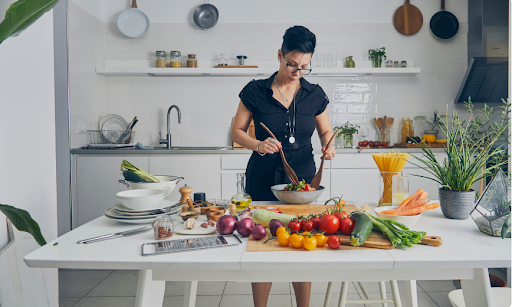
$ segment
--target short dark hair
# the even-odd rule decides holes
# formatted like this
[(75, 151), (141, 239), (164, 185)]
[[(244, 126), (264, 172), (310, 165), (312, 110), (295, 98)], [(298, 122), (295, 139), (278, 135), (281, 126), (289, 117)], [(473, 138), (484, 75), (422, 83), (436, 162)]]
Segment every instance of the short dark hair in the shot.
[(309, 53), (313, 54), (316, 46), (316, 36), (308, 29), (302, 26), (295, 26), (287, 29), (283, 37), (283, 43), (281, 48), (283, 56), (289, 52), (295, 50), (304, 53)]

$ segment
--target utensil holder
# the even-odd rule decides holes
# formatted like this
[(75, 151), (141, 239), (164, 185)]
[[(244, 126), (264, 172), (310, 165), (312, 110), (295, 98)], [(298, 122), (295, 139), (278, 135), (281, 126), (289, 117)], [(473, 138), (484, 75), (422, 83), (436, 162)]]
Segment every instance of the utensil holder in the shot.
[(378, 204), (379, 206), (384, 203), (392, 203), (392, 195), (393, 189), (392, 191), (393, 182), (392, 177), (396, 175), (400, 175), (403, 173), (399, 172), (391, 172), (381, 171), (379, 175), (379, 195), (381, 195)]

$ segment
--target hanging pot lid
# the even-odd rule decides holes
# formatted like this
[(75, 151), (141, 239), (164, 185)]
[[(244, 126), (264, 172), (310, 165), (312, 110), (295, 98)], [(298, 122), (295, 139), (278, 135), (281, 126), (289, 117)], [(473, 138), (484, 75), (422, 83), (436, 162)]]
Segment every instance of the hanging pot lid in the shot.
[(218, 20), (219, 14), (217, 8), (213, 5), (208, 3), (208, 0), (207, 0), (205, 4), (199, 5), (194, 11), (193, 15), (194, 23), (203, 30), (207, 30), (215, 26)]

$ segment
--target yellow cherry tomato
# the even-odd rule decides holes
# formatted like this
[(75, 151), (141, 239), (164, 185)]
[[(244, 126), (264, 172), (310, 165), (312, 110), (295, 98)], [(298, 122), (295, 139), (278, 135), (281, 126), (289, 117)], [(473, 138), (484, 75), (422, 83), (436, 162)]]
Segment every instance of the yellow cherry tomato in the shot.
[(302, 235), (294, 234), (293, 233), (290, 237), (290, 244), (295, 248), (300, 248), (303, 246), (303, 242), (304, 238)]
[(314, 237), (305, 237), (303, 240), (303, 244), (305, 249), (308, 250), (312, 250), (316, 248), (317, 244), (317, 239)]
[(316, 235), (315, 237), (317, 241), (317, 246), (320, 247), (324, 246), (327, 242), (327, 237), (325, 235), (321, 234), (320, 235)]
[(310, 233), (307, 231), (302, 232), (303, 235), (306, 235)]
[(285, 226), (283, 226), (279, 227), (276, 231), (276, 236), (277, 236), (282, 232), (287, 232), (287, 230)]
[(289, 234), (285, 231), (286, 232), (282, 232), (277, 235), (277, 239), (280, 245), (283, 246), (288, 246), (290, 243), (290, 234)]

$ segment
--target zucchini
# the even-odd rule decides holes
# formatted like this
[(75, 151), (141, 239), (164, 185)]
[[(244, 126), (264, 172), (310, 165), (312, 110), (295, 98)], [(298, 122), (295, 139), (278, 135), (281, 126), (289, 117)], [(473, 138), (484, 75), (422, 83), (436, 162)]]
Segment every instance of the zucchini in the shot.
[(373, 228), (373, 223), (371, 219), (365, 213), (359, 212), (355, 212), (351, 214), (351, 219), (354, 221), (355, 225), (351, 235), (350, 241), (351, 245), (355, 246), (359, 246), (365, 243)]
[(296, 218), (295, 216), (279, 213), (272, 212), (264, 209), (258, 209), (253, 212), (252, 216), (252, 220), (253, 220), (255, 224), (261, 224), (266, 227), (267, 227), (272, 219), (277, 219), (283, 222), (286, 226), (290, 220)]

